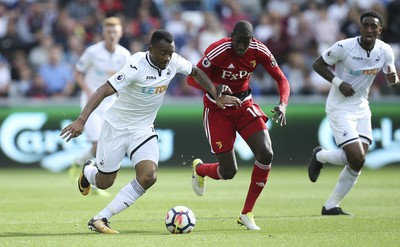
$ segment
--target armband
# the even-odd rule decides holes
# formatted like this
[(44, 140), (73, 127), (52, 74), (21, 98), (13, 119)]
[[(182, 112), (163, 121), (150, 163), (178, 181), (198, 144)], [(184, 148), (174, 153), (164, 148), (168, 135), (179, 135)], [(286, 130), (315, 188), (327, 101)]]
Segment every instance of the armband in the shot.
[(335, 76), (332, 80), (331, 82), (333, 82), (331, 83), (337, 87), (341, 86), (340, 85), (343, 81), (337, 77)]

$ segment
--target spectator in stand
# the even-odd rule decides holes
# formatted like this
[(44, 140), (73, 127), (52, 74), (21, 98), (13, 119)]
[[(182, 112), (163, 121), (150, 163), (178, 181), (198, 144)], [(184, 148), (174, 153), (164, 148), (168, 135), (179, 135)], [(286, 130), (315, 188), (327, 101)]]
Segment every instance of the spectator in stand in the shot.
[(228, 1), (224, 1), (227, 8), (226, 9), (225, 13), (223, 12), (222, 20), (222, 24), (224, 28), (228, 33), (232, 32), (233, 28), (238, 21), (243, 20), (249, 21), (251, 20), (250, 16), (245, 13), (241, 7), (237, 0), (226, 0)]
[(49, 97), (50, 95), (44, 82), (42, 77), (37, 73), (36, 72), (33, 76), (31, 83), (27, 92), (26, 91), (26, 96), (30, 98), (39, 99), (45, 99)]
[(172, 11), (170, 19), (166, 20), (165, 25), (165, 29), (173, 35), (175, 40), (176, 49), (179, 51), (183, 45), (184, 46), (186, 44), (188, 36), (187, 33), (185, 20), (184, 22), (181, 17), (183, 12), (179, 9)]
[[(43, 31), (44, 26), (45, 22), (44, 3), (37, 1), (33, 1), (26, 4), (26, 6), (20, 7), (18, 21), (18, 31), (23, 40), (28, 43), (33, 42), (37, 42), (39, 37), (38, 37)], [(20, 8), (26, 8), (25, 10)]]
[(24, 50), (22, 51), (28, 52), (32, 46), (32, 45), (33, 44), (24, 42), (24, 41), (18, 33), (17, 28), (17, 17), (12, 13), (10, 13), (9, 18), (7, 24), (7, 31), (5, 35), (1, 38), (0, 39), (0, 54), (5, 57), (8, 61), (11, 61), (13, 57), (15, 52), (19, 50)]
[(0, 97), (7, 97), (10, 86), (11, 80), (11, 74), (10, 67), (7, 61), (4, 57), (0, 55)]
[(77, 21), (86, 27), (87, 26), (88, 16), (90, 16), (94, 13), (98, 11), (93, 1), (89, 0), (71, 0), (67, 5), (67, 9), (69, 16)]
[(342, 25), (348, 17), (348, 14), (350, 10), (350, 6), (347, 0), (334, 0), (334, 2), (327, 7), (327, 12), (328, 18), (334, 21), (339, 23), (339, 25)]
[(386, 9), (387, 15), (387, 23), (388, 23), (386, 32), (384, 29), (384, 37), (382, 38), (385, 38), (387, 42), (392, 43), (400, 43), (400, 14), (399, 16), (400, 10), (400, 0), (396, 0), (389, 2)]
[(67, 37), (72, 34), (76, 35), (81, 38), (83, 39), (85, 36), (85, 31), (84, 26), (74, 19), (69, 16), (68, 11), (64, 9), (65, 10), (60, 10), (55, 21), (52, 26), (52, 35), (55, 41), (55, 43), (60, 44), (65, 48), (68, 46), (67, 41), (65, 37)]
[(204, 16), (204, 26), (203, 28), (198, 35), (198, 47), (200, 51), (205, 51), (208, 46), (214, 42), (225, 37), (227, 34), (226, 30), (221, 27), (221, 23), (220, 22), (215, 14), (210, 12), (211, 13), (205, 13)]
[(67, 38), (68, 42), (68, 45), (66, 51), (64, 52), (65, 58), (65, 62), (71, 66), (76, 66), (74, 65), (78, 62), (79, 58), (82, 54), (85, 48), (84, 41), (75, 35), (71, 35)]
[(344, 39), (354, 37), (359, 35), (359, 20), (358, 22), (359, 15), (358, 10), (354, 8), (351, 8), (348, 13), (348, 15), (343, 24), (341, 25), (340, 30), (340, 39)]
[(38, 71), (41, 77), (42, 77), (51, 97), (62, 98), (70, 97), (74, 93), (75, 85), (73, 78), (73, 72), (70, 66), (63, 62), (63, 51), (60, 45), (55, 45), (50, 49), (49, 56), (49, 62), (39, 67)]
[(31, 84), (32, 84), (32, 80), (33, 72), (31, 68), (32, 67), (25, 63), (23, 63), (18, 69), (19, 76), (19, 80), (15, 80), (12, 82), (14, 87), (14, 91), (13, 93), (19, 96), (26, 96), (26, 94), (29, 89)]
[(282, 17), (278, 14), (274, 12), (270, 12), (271, 19), (272, 21), (272, 25), (273, 29), (272, 36), (267, 40), (266, 45), (274, 56), (278, 64), (282, 64), (287, 61), (286, 60), (286, 54), (290, 46), (289, 45), (289, 40), (286, 32), (282, 22)]
[(243, 12), (244, 12), (249, 16), (251, 21), (253, 22), (257, 21), (263, 10), (262, 1), (258, 0), (237, 0)]
[(8, 22), (9, 17), (7, 11), (8, 13), (8, 10), (6, 6), (3, 2), (0, 2), (0, 38), (4, 37), (5, 36), (7, 32), (7, 28)]
[(11, 80), (13, 81), (17, 81), (21, 79), (20, 73), (21, 69), (25, 67), (29, 67), (28, 59), (26, 54), (25, 51), (21, 50), (16, 50), (12, 55), (11, 61), (9, 60), (11, 63)]
[(291, 8), (291, 11), (288, 17), (284, 18), (283, 23), (284, 21), (285, 32), (288, 35), (289, 45), (291, 49), (304, 50), (314, 37), (312, 27), (307, 21), (303, 14), (300, 10), (300, 5), (294, 2), (290, 4)]
[(48, 63), (49, 54), (48, 54), (51, 48), (54, 44), (55, 43), (53, 37), (50, 35), (41, 34), (39, 38), (39, 45), (36, 46), (29, 51), (28, 58), (29, 64), (32, 65), (34, 69), (38, 68), (42, 65)]
[(288, 57), (287, 62), (283, 64), (281, 68), (286, 77), (290, 83), (291, 93), (299, 95), (306, 95), (311, 94), (313, 90), (311, 86), (306, 79), (306, 74), (307, 72), (303, 55), (298, 51), (293, 50), (288, 52)]
[(319, 45), (319, 47), (318, 48), (320, 52), (324, 50), (336, 42), (336, 41), (339, 37), (339, 23), (328, 18), (327, 12), (325, 8), (321, 7), (319, 10), (320, 14), (320, 18), (317, 22), (313, 24), (314, 26), (314, 32), (315, 38)]
[(265, 44), (273, 35), (273, 27), (271, 23), (271, 18), (268, 12), (266, 11), (265, 10), (260, 16), (257, 22), (258, 22), (258, 24), (254, 26), (254, 36), (258, 39)]
[(149, 9), (148, 8), (143, 6), (138, 11), (138, 18), (132, 21), (130, 26), (133, 30), (133, 33), (134, 37), (146, 37), (148, 40), (147, 36), (151, 33), (156, 29), (158, 29), (162, 27), (161, 19), (152, 16)]
[(116, 16), (122, 12), (124, 8), (124, 6), (121, 0), (100, 0), (98, 4), (98, 7), (101, 12), (106, 16), (104, 17)]

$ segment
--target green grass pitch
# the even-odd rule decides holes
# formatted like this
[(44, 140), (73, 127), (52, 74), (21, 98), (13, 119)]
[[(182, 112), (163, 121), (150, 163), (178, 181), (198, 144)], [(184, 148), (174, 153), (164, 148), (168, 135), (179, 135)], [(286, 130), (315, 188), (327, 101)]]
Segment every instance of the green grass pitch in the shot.
[[(240, 166), (238, 174), (232, 181), (214, 181), (208, 178), (206, 194), (202, 197), (195, 196), (191, 188), (191, 171), (188, 165), (176, 168), (160, 167), (157, 182), (144, 196), (128, 209), (110, 219), (112, 228), (121, 232), (117, 235), (102, 235), (87, 230), (87, 221), (96, 214), (112, 199), (93, 195), (81, 196), (77, 189), (76, 182), (71, 180), (66, 172), (54, 174), (40, 169), (0, 169), (0, 246), (148, 246), (202, 246), (209, 247), (283, 246), (400, 246), (400, 168), (397, 164), (378, 170), (363, 170), (357, 184), (340, 206), (353, 213), (354, 217), (340, 216), (320, 216), (321, 207), (331, 192), (342, 168), (330, 166), (324, 168), (316, 184), (309, 182), (305, 166), (299, 167), (284, 167), (274, 164), (269, 180), (254, 209), (256, 222), (261, 227), (261, 231), (249, 231), (236, 224), (236, 218), (242, 207), (247, 191), (251, 171), (250, 167)], [(172, 235), (165, 228), (164, 217), (169, 208), (178, 205), (186, 205), (194, 211), (197, 219), (196, 227), (192, 233), (180, 235)], [(107, 190), (113, 195), (135, 175), (133, 169), (122, 169), (113, 187)]]

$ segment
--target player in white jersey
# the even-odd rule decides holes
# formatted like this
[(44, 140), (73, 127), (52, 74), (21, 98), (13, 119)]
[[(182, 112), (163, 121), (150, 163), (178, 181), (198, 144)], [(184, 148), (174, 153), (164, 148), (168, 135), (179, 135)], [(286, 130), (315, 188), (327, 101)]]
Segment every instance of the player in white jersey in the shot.
[[(81, 109), (83, 109), (91, 95), (101, 86), (101, 84), (118, 71), (124, 66), (130, 56), (130, 52), (118, 43), (122, 35), (122, 25), (120, 19), (116, 17), (108, 17), (103, 22), (102, 29), (103, 40), (87, 48), (83, 53), (75, 66), (74, 76), (82, 91), (80, 102)], [(92, 144), (91, 149), (79, 156), (74, 162), (69, 170), (69, 174), (73, 177), (79, 174), (79, 167), (83, 165), (86, 160), (96, 156), (97, 143), (99, 138), (101, 129), (103, 124), (103, 116), (105, 111), (112, 103), (115, 99), (114, 95), (104, 100), (92, 113), (85, 124), (84, 130), (88, 139)], [(106, 195), (104, 192), (96, 190), (102, 195)]]
[[(377, 38), (382, 30), (382, 18), (377, 12), (367, 11), (360, 15), (360, 36), (339, 41), (325, 51), (315, 60), (313, 67), (315, 71), (332, 84), (326, 103), (326, 112), (335, 141), (340, 149), (336, 150), (326, 150), (321, 147), (316, 147), (313, 152), (308, 169), (309, 178), (312, 182), (316, 181), (324, 164), (340, 165), (344, 166), (332, 193), (322, 208), (321, 215), (351, 215), (338, 207), (341, 201), (355, 185), (365, 161), (365, 157), (372, 141), (371, 113), (368, 100), (369, 91), (375, 77), (379, 71), (383, 70), (390, 87), (397, 86), (399, 82), (394, 63), (394, 56), (392, 48), (387, 44)], [(334, 73), (328, 68), (335, 65)]]
[(193, 76), (200, 85), (215, 98), (218, 106), (224, 109), (226, 104), (233, 104), (239, 107), (241, 103), (236, 97), (222, 94), (222, 92), (232, 93), (230, 89), (226, 87), (222, 90), (218, 90), (204, 72), (174, 52), (175, 47), (172, 35), (165, 30), (157, 30), (152, 34), (148, 52), (139, 52), (131, 56), (125, 66), (105, 83), (93, 94), (77, 119), (61, 131), (62, 138), (68, 141), (82, 133), (84, 125), (90, 115), (99, 104), (107, 97), (115, 94), (119, 96), (105, 114), (105, 120), (99, 140), (97, 152), (96, 161), (88, 160), (83, 167), (78, 183), (79, 189), (83, 196), (88, 194), (92, 184), (103, 190), (113, 185), (123, 157), (127, 154), (135, 167), (136, 177), (131, 182), (124, 186), (112, 201), (101, 211), (88, 222), (89, 229), (102, 233), (112, 234), (119, 232), (110, 228), (108, 220), (131, 205), (139, 198), (156, 182), (159, 153), (156, 133), (153, 124), (170, 82), (177, 73)]

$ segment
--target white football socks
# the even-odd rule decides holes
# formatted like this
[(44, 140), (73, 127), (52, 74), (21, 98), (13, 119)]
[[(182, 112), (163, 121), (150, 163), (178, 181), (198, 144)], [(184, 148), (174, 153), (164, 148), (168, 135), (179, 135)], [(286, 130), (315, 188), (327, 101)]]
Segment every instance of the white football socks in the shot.
[(90, 184), (96, 186), (96, 180), (95, 182), (96, 175), (98, 172), (98, 171), (97, 167), (91, 165), (87, 165), (84, 169), (84, 174)]
[(361, 173), (353, 170), (348, 166), (346, 165), (340, 174), (336, 185), (332, 193), (329, 198), (324, 205), (324, 207), (328, 210), (335, 207), (338, 207), (341, 201), (355, 185), (358, 178)]
[(138, 183), (136, 179), (135, 179), (123, 187), (109, 204), (100, 212), (93, 219), (100, 219), (105, 218), (109, 219), (113, 216), (128, 208), (131, 205), (139, 198), (144, 194), (146, 190)]
[(348, 164), (347, 159), (345, 152), (341, 149), (333, 150), (328, 150), (322, 149), (321, 151), (317, 152), (316, 157), (318, 161), (324, 164), (328, 163), (333, 165), (337, 165), (341, 166), (346, 165)]

